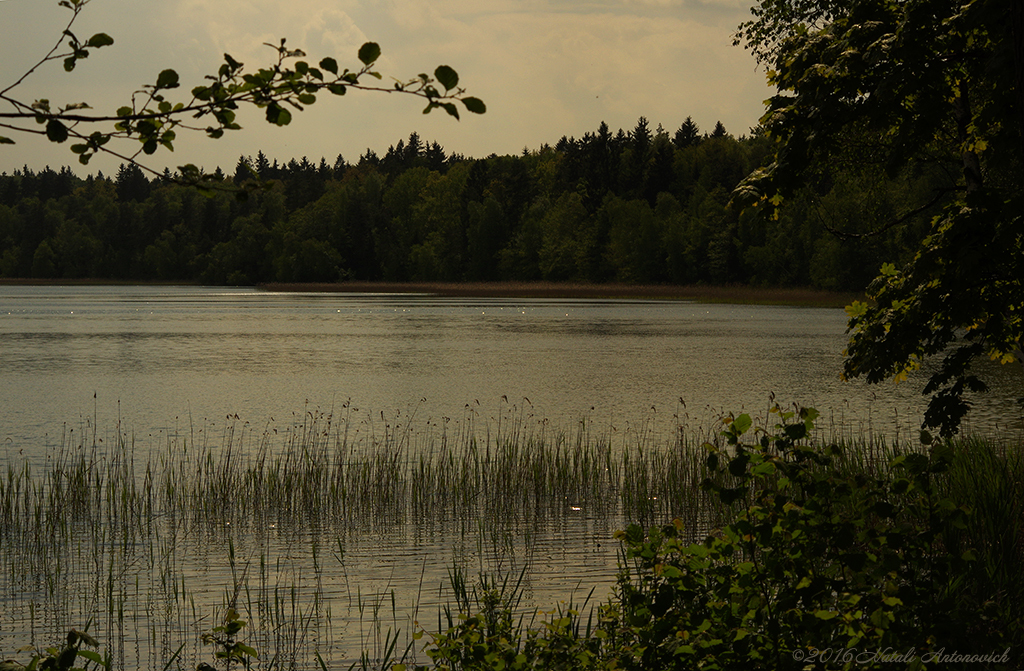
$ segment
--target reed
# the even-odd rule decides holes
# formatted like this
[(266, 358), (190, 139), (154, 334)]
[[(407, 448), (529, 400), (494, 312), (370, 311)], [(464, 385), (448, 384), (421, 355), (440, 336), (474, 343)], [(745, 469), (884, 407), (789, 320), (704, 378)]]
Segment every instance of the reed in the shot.
[[(657, 444), (643, 428), (617, 434), (597, 429), (589, 417), (565, 429), (534, 419), (526, 406), (507, 406), (494, 421), (482, 422), (471, 406), (462, 420), (417, 421), (415, 417), (359, 414), (346, 404), (338, 414), (309, 410), (286, 425), (257, 428), (241, 421), (168, 433), (157, 443), (141, 444), (120, 425), (101, 440), (97, 431), (66, 431), (63, 441), (40, 461), (6, 462), (0, 482), (0, 584), (8, 599), (0, 629), (19, 636), (17, 646), (35, 639), (41, 626), (53, 633), (82, 624), (74, 618), (96, 617), (94, 636), (110, 644), (121, 667), (132, 666), (131, 655), (149, 665), (172, 658), (193, 668), (201, 653), (200, 636), (227, 606), (247, 611), (256, 648), (272, 652), (273, 665), (299, 667), (334, 660), (369, 669), (410, 653), (416, 615), (423, 607), (423, 572), (413, 597), (392, 588), (391, 578), (373, 588), (349, 570), (347, 542), (374, 534), (460, 523), (477, 545), (462, 552), (461, 563), (475, 556), (484, 575), (483, 557), (504, 557), (496, 568), (523, 572), (514, 588), (493, 583), (479, 595), (529, 592), (528, 560), (514, 558), (515, 549), (548, 523), (568, 524), (578, 517), (648, 525), (678, 516), (694, 540), (730, 515), (699, 486), (707, 476), (704, 443), (718, 441), (715, 427), (690, 428), (677, 419), (676, 439)], [(995, 576), (1020, 578), (1024, 541), (1020, 489), (1023, 459), (978, 441), (955, 447), (978, 454), (974, 469), (957, 473), (952, 486), (979, 506), (992, 506), (990, 527), (970, 530), (1002, 548), (988, 569)], [(844, 468), (869, 474), (884, 467), (891, 456), (914, 446), (846, 438), (839, 454)], [(468, 598), (464, 574), (452, 570), (448, 595), (457, 605)], [(220, 580), (227, 588), (215, 599), (206, 586)], [(282, 546), (303, 556), (296, 562), (281, 553)], [(443, 589), (431, 606), (443, 607)]]

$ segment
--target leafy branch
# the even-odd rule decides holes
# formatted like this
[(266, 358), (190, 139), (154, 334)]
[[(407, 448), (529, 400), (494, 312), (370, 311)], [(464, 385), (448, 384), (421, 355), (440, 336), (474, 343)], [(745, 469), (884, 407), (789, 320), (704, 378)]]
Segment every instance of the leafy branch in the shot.
[[(265, 110), (266, 121), (281, 127), (291, 123), (293, 114), (315, 103), (321, 93), (344, 96), (350, 89), (412, 95), (426, 100), (425, 114), (439, 108), (459, 120), (459, 102), (470, 113), (483, 114), (487, 108), (482, 100), (465, 94), (456, 71), (447, 65), (437, 66), (432, 76), (424, 73), (407, 80), (395, 80), (391, 86), (366, 81), (384, 79), (374, 68), (382, 53), (378, 44), (371, 42), (362, 45), (357, 55), (360, 65), (354, 69), (341, 68), (336, 59), (327, 56), (312, 66), (301, 49), (290, 49), (283, 38), (278, 45), (266, 44), (276, 52), (276, 63), (252, 71), (226, 53), (216, 75), (207, 75), (204, 83), (190, 89), (190, 94), (175, 100), (174, 92), (182, 86), (178, 73), (172, 69), (161, 70), (155, 81), (132, 94), (130, 104), (119, 107), (113, 115), (87, 113), (93, 107), (84, 102), (55, 106), (46, 98), (27, 103), (11, 93), (43, 65), (60, 59), (66, 72), (73, 72), (78, 60), (88, 57), (92, 51), (115, 43), (112, 37), (100, 32), (82, 42), (71, 30), (88, 0), (59, 0), (73, 15), (54, 46), (41, 60), (0, 93), (0, 100), (12, 109), (0, 112), (0, 128), (42, 136), (59, 145), (72, 139), (71, 149), (83, 166), (101, 152), (137, 165), (152, 174), (160, 174), (138, 163), (140, 155), (152, 155), (162, 147), (172, 151), (179, 131), (204, 132), (209, 138), (218, 139), (228, 131), (241, 130), (236, 111), (250, 105)], [(196, 183), (203, 180), (202, 170), (191, 164), (179, 168), (185, 182)], [(116, 150), (107, 145), (113, 140), (137, 142), (136, 148), (125, 151)], [(0, 135), (0, 144), (14, 144), (14, 140)], [(92, 130), (106, 124), (113, 124), (112, 129)]]

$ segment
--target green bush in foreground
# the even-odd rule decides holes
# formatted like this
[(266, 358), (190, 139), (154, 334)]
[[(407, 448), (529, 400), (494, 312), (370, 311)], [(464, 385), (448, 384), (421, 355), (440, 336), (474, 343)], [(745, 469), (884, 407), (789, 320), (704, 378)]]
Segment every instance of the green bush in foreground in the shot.
[[(703, 484), (734, 510), (733, 521), (700, 543), (683, 542), (680, 521), (646, 532), (634, 525), (619, 534), (624, 544), (624, 563), (615, 599), (602, 606), (581, 634), (581, 618), (575, 610), (559, 612), (537, 627), (514, 623), (501, 599), (491, 595), (481, 613), (467, 616), (434, 638), (427, 651), (436, 669), (765, 669), (1020, 668), (1024, 599), (1019, 558), (1021, 548), (1020, 485), (1007, 470), (985, 466), (990, 482), (978, 489), (950, 487), (975, 467), (971, 452), (955, 453), (948, 443), (933, 447), (928, 454), (911, 453), (895, 457), (885, 469), (844, 467), (840, 447), (814, 447), (808, 439), (817, 412), (807, 408), (797, 413), (781, 413), (775, 431), (752, 431), (749, 415), (727, 419), (724, 449), (709, 445), (708, 466), (715, 475)], [(993, 504), (1015, 512), (1006, 528), (994, 530), (975, 514)], [(985, 500), (986, 491), (1001, 500)]]

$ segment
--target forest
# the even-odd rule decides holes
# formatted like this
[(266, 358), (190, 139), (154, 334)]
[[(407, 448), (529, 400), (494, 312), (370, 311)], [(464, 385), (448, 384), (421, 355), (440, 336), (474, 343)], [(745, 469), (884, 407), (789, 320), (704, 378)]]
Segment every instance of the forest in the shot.
[(450, 153), (414, 133), (379, 154), (370, 148), (356, 161), (299, 158), (273, 163), (262, 153), (239, 157), (233, 171), (216, 170), (224, 188), (205, 192), (175, 183), (172, 172), (151, 180), (136, 164), (123, 164), (112, 178), (99, 173), (81, 179), (69, 167), (34, 172), (27, 167), (0, 175), (0, 277), (195, 282), (241, 286), (269, 282), (536, 280), (652, 284), (738, 284), (812, 287), (831, 290), (862, 290), (885, 262), (905, 262), (927, 232), (929, 219), (906, 211), (948, 178), (939, 170), (917, 167), (892, 177), (847, 151), (772, 217), (731, 205), (732, 193), (741, 180), (773, 155), (773, 141), (757, 129), (735, 138), (719, 122), (711, 132), (702, 132), (689, 116), (673, 134), (641, 117), (632, 130), (612, 132), (605, 123), (580, 138), (566, 137), (519, 154), (476, 159)]

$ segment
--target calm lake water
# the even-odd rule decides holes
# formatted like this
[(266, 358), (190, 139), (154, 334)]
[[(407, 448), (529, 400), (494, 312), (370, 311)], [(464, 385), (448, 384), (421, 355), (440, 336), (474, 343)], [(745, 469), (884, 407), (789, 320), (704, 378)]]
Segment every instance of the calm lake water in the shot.
[[(582, 421), (619, 449), (671, 449), (677, 432), (708, 430), (721, 412), (765, 413), (771, 399), (818, 407), (825, 430), (898, 439), (915, 436), (924, 405), (920, 381), (871, 387), (839, 380), (847, 319), (842, 310), (629, 300), (453, 298), (424, 295), (271, 293), (243, 288), (154, 287), (0, 287), (0, 468), (32, 466), (40, 471), (68, 446), (128, 444), (139, 475), (155, 454), (181, 444), (220, 444), (245, 430), (269, 442), (310, 422), (343, 416), (352, 431), (372, 438), (403, 430), (409, 451), (434, 449), (439, 435), (493, 435), (511, 420), (528, 432), (571, 432)], [(310, 668), (314, 649), (330, 664), (354, 659), (360, 648), (377, 646), (387, 627), (436, 626), (437, 606), (448, 601), (450, 567), (507, 573), (524, 567), (527, 601), (546, 608), (562, 600), (606, 596), (617, 571), (614, 530), (631, 521), (627, 510), (591, 514), (575, 501), (557, 514), (485, 527), (472, 519), (372, 520), (340, 527), (311, 520), (259, 528), (158, 526), (164, 536), (113, 557), (117, 533), (111, 530), (108, 549), (94, 535), (60, 551), (62, 590), (52, 587), (53, 578), (25, 568), (33, 551), (4, 544), (0, 594), (0, 658), (23, 657), (14, 651), (26, 642), (49, 643), (89, 619), (125, 668), (163, 665), (181, 643), (189, 643), (176, 660), (194, 669), (200, 630), (211, 628), (241, 570), (247, 571), (248, 609), (259, 644)], [(984, 408), (971, 417), (974, 428), (1020, 431), (1019, 380), (1006, 373)], [(260, 613), (269, 601), (278, 611)]]
[(702, 418), (706, 411), (764, 411), (773, 392), (781, 403), (814, 404), (854, 430), (888, 431), (917, 425), (923, 402), (914, 384), (869, 387), (839, 381), (846, 317), (842, 310), (619, 300), (546, 300), (451, 298), (417, 295), (279, 294), (246, 289), (153, 287), (0, 287), (0, 387), (4, 408), (0, 437), (11, 447), (32, 451), (59, 440), (64, 430), (95, 419), (101, 431), (112, 430), (118, 421), (139, 437), (193, 425), (222, 425), (228, 416), (256, 424), (284, 420), (313, 408), (329, 411), (351, 401), (357, 408), (386, 416), (413, 413), (421, 420), (462, 417), (468, 406), (487, 418), (509, 403), (529, 405), (534, 415), (556, 423), (573, 422), (584, 414), (621, 429), (681, 411)]

